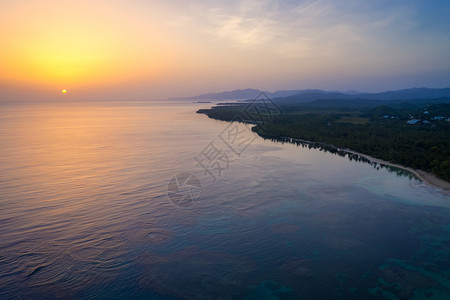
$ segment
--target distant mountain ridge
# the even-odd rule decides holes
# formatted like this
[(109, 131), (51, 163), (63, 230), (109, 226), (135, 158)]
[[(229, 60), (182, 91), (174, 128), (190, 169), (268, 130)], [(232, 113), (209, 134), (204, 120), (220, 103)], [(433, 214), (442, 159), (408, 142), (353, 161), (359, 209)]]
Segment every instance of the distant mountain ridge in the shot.
[[(311, 102), (317, 100), (338, 100), (340, 99), (345, 100), (356, 99), (379, 100), (385, 101), (394, 100), (432, 99), (444, 97), (450, 97), (450, 88), (442, 88), (438, 89), (428, 88), (413, 88), (407, 89), (374, 93), (360, 93), (352, 90), (344, 92), (334, 91), (327, 91), (315, 89), (295, 90), (281, 90), (274, 92), (264, 92), (273, 99), (276, 98), (281, 101)], [(183, 98), (183, 99), (202, 100), (246, 100), (255, 98), (263, 91), (249, 88), (250, 89), (241, 89), (216, 93), (209, 93), (196, 96)]]
[(207, 93), (192, 97), (186, 97), (182, 99), (208, 100), (245, 100), (254, 98), (258, 96), (261, 92), (260, 90), (248, 88), (249, 89), (241, 89), (230, 91), (221, 92), (215, 93)]

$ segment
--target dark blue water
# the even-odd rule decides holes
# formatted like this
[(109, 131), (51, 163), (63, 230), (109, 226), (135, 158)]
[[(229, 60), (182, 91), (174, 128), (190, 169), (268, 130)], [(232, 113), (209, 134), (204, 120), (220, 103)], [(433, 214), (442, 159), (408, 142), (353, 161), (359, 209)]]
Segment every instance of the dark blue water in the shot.
[[(237, 156), (222, 135), (229, 124), (212, 120), (194, 113), (202, 104), (166, 102), (134, 102), (129, 103), (2, 105), (0, 112), (0, 298), (67, 299), (73, 298), (216, 299), (450, 299), (450, 196), (413, 178), (313, 149), (255, 139)], [(199, 184), (193, 184), (199, 192), (182, 205), (174, 204), (170, 181), (182, 173), (195, 175)], [(201, 167), (195, 159), (212, 155), (212, 146), (221, 153), (222, 170), (211, 168), (214, 178)]]

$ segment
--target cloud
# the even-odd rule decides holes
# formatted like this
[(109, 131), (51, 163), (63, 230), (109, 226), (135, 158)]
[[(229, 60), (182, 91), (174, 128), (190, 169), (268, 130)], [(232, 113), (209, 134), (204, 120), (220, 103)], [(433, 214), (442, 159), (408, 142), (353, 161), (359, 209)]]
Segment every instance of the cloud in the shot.
[[(276, 55), (283, 59), (291, 58), (300, 61), (323, 61), (323, 64), (361, 64), (367, 67), (371, 65), (376, 68), (383, 66), (387, 68), (421, 65), (417, 60), (431, 62), (436, 59), (432, 45), (423, 23), (419, 21), (421, 12), (414, 1), (406, 3), (399, 1), (380, 2), (348, 0), (313, 0), (294, 2), (261, 0), (263, 1), (242, 1), (226, 4), (215, 2), (202, 6), (196, 6), (194, 13), (203, 22), (201, 26), (211, 40), (229, 47), (255, 53), (262, 51)], [(444, 48), (449, 51), (448, 34), (444, 31), (434, 33), (433, 40)], [(439, 39), (447, 39), (443, 46)], [(442, 52), (440, 60), (446, 56)]]
[[(350, 43), (364, 40), (364, 34), (356, 22), (350, 18), (346, 19), (344, 13), (332, 2), (319, 0), (287, 5), (280, 1), (253, 1), (233, 2), (227, 5), (218, 5), (210, 2), (206, 5), (192, 5), (189, 13), (191, 22), (202, 23), (196, 28), (202, 28), (211, 40), (229, 45), (230, 47), (247, 48), (267, 47), (277, 49), (283, 54), (290, 54), (296, 56), (302, 53), (339, 43)], [(179, 17), (185, 22), (187, 15)]]
[[(48, 46), (51, 60), (55, 60), (54, 52), (67, 44), (67, 48), (60, 51), (65, 57), (82, 46), (80, 58), (88, 54), (98, 63), (108, 57), (112, 58), (93, 76), (80, 76), (80, 83), (88, 87), (99, 82), (107, 84), (123, 79), (124, 85), (132, 83), (144, 90), (171, 89), (175, 86), (185, 89), (204, 86), (217, 87), (227, 84), (227, 88), (266, 85), (292, 87), (317, 82), (333, 82), (346, 79), (348, 83), (361, 78), (393, 78), (414, 74), (428, 74), (437, 78), (450, 70), (450, 24), (447, 20), (450, 6), (445, 0), (428, 1), (416, 0), (407, 1), (399, 0), (230, 0), (150, 0), (102, 0), (92, 6), (85, 0), (80, 4), (64, 1), (57, 5), (55, 0), (44, 1), (26, 0), (29, 5), (10, 0), (0, 3), (0, 39), (5, 40), (6, 47), (1, 48), (0, 71), (6, 70), (5, 65), (15, 63), (7, 57), (17, 56), (16, 48), (25, 49), (34, 55), (41, 47)], [(19, 28), (26, 28), (33, 40), (40, 39), (36, 46), (23, 42), (16, 47), (14, 41), (25, 41), (27, 36)], [(51, 32), (55, 47), (35, 34), (40, 30), (47, 36)], [(9, 68), (21, 77), (24, 73), (20, 68)], [(12, 72), (4, 71), (5, 77), (10, 79)], [(31, 22), (36, 16), (41, 16), (37, 22)], [(39, 62), (45, 64), (45, 60), (38, 58)], [(4, 36), (12, 37), (9, 42)]]

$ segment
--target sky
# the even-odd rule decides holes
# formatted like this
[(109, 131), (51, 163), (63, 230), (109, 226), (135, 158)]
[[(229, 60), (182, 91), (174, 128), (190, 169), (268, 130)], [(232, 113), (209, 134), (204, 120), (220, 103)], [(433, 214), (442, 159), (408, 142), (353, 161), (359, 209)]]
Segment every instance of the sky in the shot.
[(0, 100), (25, 100), (42, 101), (55, 99), (92, 100), (131, 100), (162, 99), (244, 88), (253, 88), (270, 91), (285, 89), (297, 89), (354, 90), (372, 92), (417, 87), (450, 88), (450, 2), (446, 0), (357, 0), (265, 1), (207, 0), (203, 1), (183, 0), (125, 0), (68, 1), (62, 0), (1, 0), (0, 5)]

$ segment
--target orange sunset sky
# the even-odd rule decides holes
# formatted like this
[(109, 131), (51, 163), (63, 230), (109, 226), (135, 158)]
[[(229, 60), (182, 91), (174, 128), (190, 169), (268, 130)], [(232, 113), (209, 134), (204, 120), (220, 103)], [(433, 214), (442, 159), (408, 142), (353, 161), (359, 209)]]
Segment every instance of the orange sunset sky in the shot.
[[(0, 100), (49, 100), (53, 99), (108, 100), (158, 99), (249, 87), (267, 90), (313, 88), (347, 90), (375, 91), (423, 86), (434, 87), (450, 87), (450, 27), (448, 19), (450, 8), (448, 1), (327, 1), (142, 1), (138, 0), (118, 1), (70, 1), (2, 0), (0, 6)], [(61, 89), (67, 89), (67, 94), (62, 94)]]

